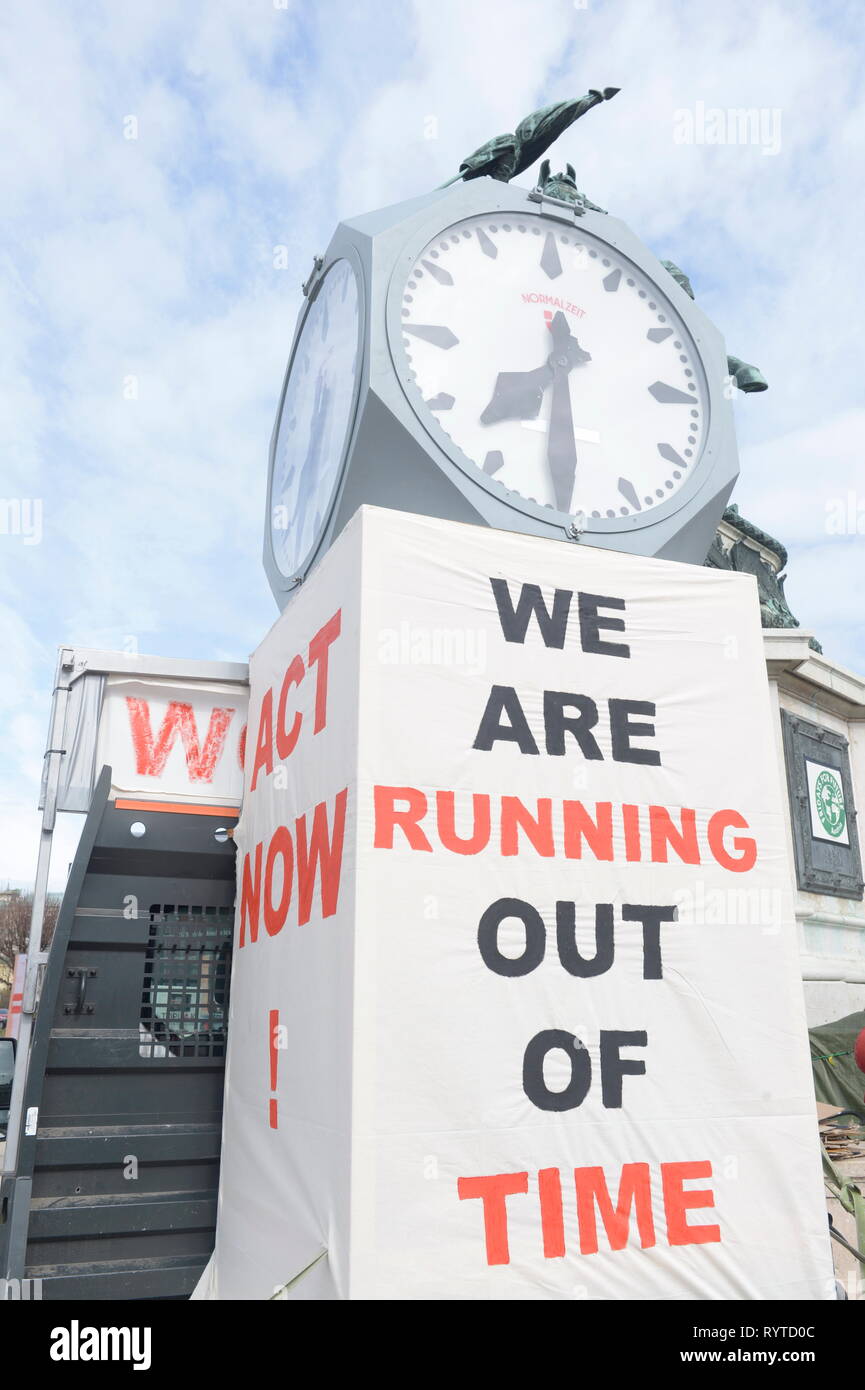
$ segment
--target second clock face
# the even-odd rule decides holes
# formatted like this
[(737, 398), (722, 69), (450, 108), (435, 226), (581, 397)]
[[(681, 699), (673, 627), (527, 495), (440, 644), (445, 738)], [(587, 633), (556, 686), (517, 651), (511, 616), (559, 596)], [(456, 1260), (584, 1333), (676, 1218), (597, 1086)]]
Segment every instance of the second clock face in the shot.
[(270, 500), (270, 532), (274, 557), (282, 575), (292, 578), (308, 558), (321, 533), (329, 511), (352, 420), (358, 369), (358, 331), (359, 301), (356, 274), (347, 260), (339, 259), (327, 272), (306, 315), (295, 349), (280, 409), (274, 452)]
[(693, 472), (705, 441), (708, 422), (708, 393), (702, 366), (690, 333), (662, 290), (612, 247), (580, 229), (527, 213), (475, 216), (440, 233), (416, 259), (401, 292), (402, 339), (409, 375), (423, 398), (422, 408), (476, 467), (522, 497), (564, 513), (609, 520), (650, 512), (676, 495)]

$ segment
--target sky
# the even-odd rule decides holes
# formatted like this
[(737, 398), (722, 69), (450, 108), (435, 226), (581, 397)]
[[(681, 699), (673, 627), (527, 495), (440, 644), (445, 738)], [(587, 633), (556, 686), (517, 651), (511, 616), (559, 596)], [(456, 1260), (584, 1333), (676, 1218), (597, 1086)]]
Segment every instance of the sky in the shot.
[[(211, 660), (246, 660), (277, 615), (260, 560), (269, 439), (301, 297), (300, 286), (339, 220), (425, 192), (455, 172), (466, 154), (540, 105), (611, 85), (622, 91), (563, 136), (551, 154), (554, 169), (573, 162), (581, 189), (625, 222), (659, 256), (681, 264), (732, 353), (761, 366), (771, 390), (735, 400), (742, 471), (732, 500), (789, 548), (788, 602), (801, 623), (840, 664), (865, 672), (862, 602), (865, 497), (861, 263), (865, 100), (860, 76), (865, 17), (861, 4), (724, 0), (543, 0), (211, 0), (7, 1), (0, 14), (0, 431), (3, 457), (0, 520), (0, 883), (27, 884), (35, 869), (39, 820), (36, 805), (57, 646), (63, 643)], [(51, 882), (60, 888), (80, 818), (63, 818)], [(759, 123), (738, 139), (738, 110), (757, 110)]]

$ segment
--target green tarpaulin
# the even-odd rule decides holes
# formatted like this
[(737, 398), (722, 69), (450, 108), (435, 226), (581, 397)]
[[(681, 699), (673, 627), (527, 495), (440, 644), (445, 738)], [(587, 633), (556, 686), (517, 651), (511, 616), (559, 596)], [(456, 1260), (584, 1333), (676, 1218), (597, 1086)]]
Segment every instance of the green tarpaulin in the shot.
[(810, 1043), (816, 1096), (818, 1101), (852, 1110), (865, 1121), (865, 1076), (854, 1063), (853, 1050), (857, 1036), (865, 1027), (865, 1012), (857, 1012), (840, 1019), (809, 1030)]
[[(809, 1030), (816, 1100), (852, 1111), (865, 1123), (865, 1075), (856, 1065), (853, 1054), (856, 1039), (865, 1026), (865, 1012), (859, 1012)], [(857, 1184), (846, 1179), (823, 1149), (823, 1164), (827, 1188), (855, 1218), (860, 1261), (865, 1262), (865, 1197)]]

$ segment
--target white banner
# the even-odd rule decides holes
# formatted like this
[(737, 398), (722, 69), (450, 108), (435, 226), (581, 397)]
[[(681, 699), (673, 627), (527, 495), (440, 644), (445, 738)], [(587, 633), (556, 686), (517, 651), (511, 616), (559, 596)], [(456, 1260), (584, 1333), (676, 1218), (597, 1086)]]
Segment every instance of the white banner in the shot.
[(217, 1246), (199, 1296), (388, 1299), (832, 1299), (834, 1292), (781, 800), (754, 579), (739, 575), (363, 508), (253, 655), (244, 806), (239, 830), (238, 897)]
[[(59, 766), (56, 807), (58, 811), (85, 813), (89, 810), (93, 790), (101, 767), (97, 762), (100, 724), (106, 679), (102, 673), (88, 672), (74, 681), (70, 687), (64, 723), (63, 744), (64, 753)], [(47, 782), (48, 758), (43, 763), (39, 802), (39, 810), (43, 809)]]
[(108, 676), (99, 725), (97, 767), (108, 763), (112, 769), (112, 794), (158, 801), (190, 801), (237, 806), (242, 796), (248, 690), (242, 686), (225, 683)]

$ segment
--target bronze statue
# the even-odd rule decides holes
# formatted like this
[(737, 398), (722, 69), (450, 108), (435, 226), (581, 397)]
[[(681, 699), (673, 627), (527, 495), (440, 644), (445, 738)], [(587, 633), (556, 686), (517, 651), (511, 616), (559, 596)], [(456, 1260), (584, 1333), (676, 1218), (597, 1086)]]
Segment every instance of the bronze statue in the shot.
[[(779, 541), (756, 526), (740, 514), (736, 504), (727, 507), (723, 515), (723, 520), (728, 529), (727, 533), (718, 532), (704, 564), (708, 567), (752, 574), (757, 581), (762, 627), (773, 629), (798, 628), (800, 624), (790, 610), (784, 590), (785, 576), (782, 572), (787, 564), (787, 551)], [(814, 651), (822, 652), (822, 647), (815, 637), (810, 637), (809, 644)], [(747, 539), (754, 542), (759, 549), (746, 544)], [(774, 558), (767, 562), (765, 552)]]
[[(617, 94), (620, 89), (609, 87), (602, 90), (591, 89), (585, 97), (556, 103), (531, 113), (520, 122), (513, 134), (505, 134), (488, 141), (461, 162), (459, 173), (441, 187), (446, 187), (460, 179), (467, 180), (486, 176), (506, 183), (530, 166), (561, 134), (590, 109)], [(578, 214), (588, 210), (605, 213), (604, 209), (590, 201), (578, 187), (574, 167), (567, 163), (565, 173), (550, 174), (550, 160), (544, 159), (540, 169), (537, 191), (548, 197), (572, 204)], [(758, 368), (730, 355), (727, 360), (729, 376), (744, 393), (764, 392), (768, 385)], [(695, 296), (688, 276), (673, 262), (665, 260), (660, 263), (693, 300)]]
[(506, 183), (533, 164), (563, 131), (596, 105), (615, 96), (620, 89), (607, 87), (601, 91), (592, 88), (585, 97), (559, 102), (532, 112), (520, 122), (513, 134), (505, 134), (488, 141), (461, 162), (459, 173), (441, 187), (445, 187), (461, 178), (467, 180), (485, 175)]
[(550, 175), (550, 160), (545, 160), (541, 163), (537, 188), (544, 196), (575, 204), (582, 210), (588, 209), (606, 214), (606, 210), (591, 202), (582, 191), (577, 188), (575, 170), (571, 164), (566, 164), (566, 172)]
[[(754, 393), (768, 390), (768, 385), (758, 368), (735, 357), (727, 356), (728, 375), (736, 382), (738, 389), (746, 393)], [(696, 298), (688, 276), (672, 261), (662, 259), (661, 264), (691, 298)]]

